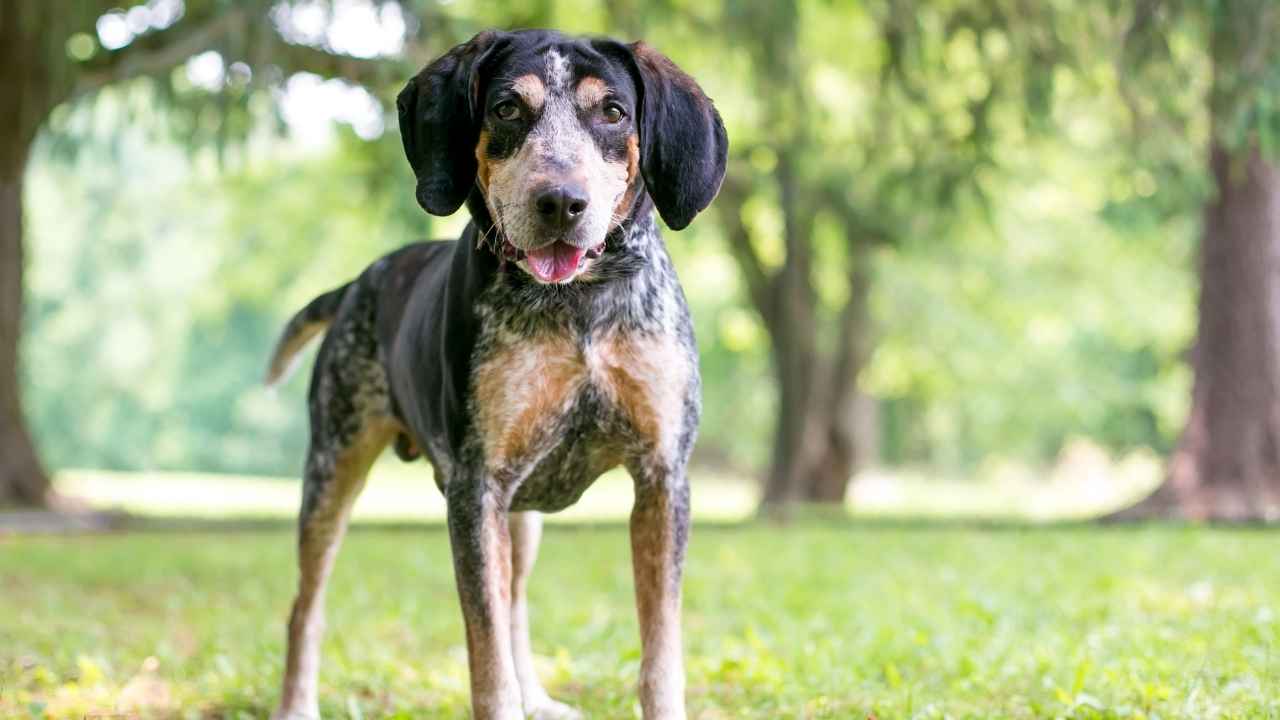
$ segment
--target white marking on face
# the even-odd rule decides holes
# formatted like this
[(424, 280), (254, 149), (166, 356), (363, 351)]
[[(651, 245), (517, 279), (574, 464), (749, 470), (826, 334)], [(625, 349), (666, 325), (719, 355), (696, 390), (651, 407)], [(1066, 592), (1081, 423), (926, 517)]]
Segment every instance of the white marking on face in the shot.
[[(575, 226), (562, 240), (584, 248), (594, 247), (603, 242), (611, 227), (620, 220), (612, 215), (628, 187), (630, 179), (627, 158), (607, 163), (587, 126), (592, 120), (581, 115), (569, 60), (556, 50), (549, 50), (544, 58), (546, 75), (540, 113), (521, 146), (511, 158), (489, 163), (486, 201), (506, 240), (521, 249), (537, 248), (550, 240), (534, 208), (533, 197), (546, 188), (569, 183), (585, 188), (588, 194), (588, 206)], [(592, 82), (587, 94), (603, 96), (607, 89), (599, 78), (589, 78)], [(579, 277), (592, 262), (588, 259), (574, 277)], [(519, 264), (527, 272), (527, 261)]]
[(571, 82), (571, 75), (568, 60), (556, 50), (552, 49), (546, 54), (546, 70), (547, 82), (553, 89), (566, 90)]

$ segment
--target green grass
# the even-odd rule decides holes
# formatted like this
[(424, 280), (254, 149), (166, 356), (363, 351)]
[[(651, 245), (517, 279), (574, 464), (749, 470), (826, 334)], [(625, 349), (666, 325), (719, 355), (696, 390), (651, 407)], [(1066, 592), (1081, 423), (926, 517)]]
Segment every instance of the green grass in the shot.
[[(691, 718), (1229, 718), (1280, 717), (1280, 566), (1275, 532), (1162, 526), (1136, 529), (971, 527), (865, 522), (777, 527), (696, 525), (687, 570), (685, 624)], [(0, 538), (0, 717), (83, 717), (131, 706), (140, 717), (265, 717), (276, 697), (285, 617), (294, 581), (292, 535), (284, 530), (248, 533), (152, 533), (64, 538)], [(356, 529), (342, 552), (330, 598), (330, 633), (325, 645), (321, 697), (327, 718), (466, 718), (465, 656), (445, 532), (436, 524), (419, 530)], [(638, 718), (634, 694), (639, 655), (624, 528), (615, 526), (551, 526), (531, 589), (540, 670), (555, 695), (583, 707), (591, 718)]]

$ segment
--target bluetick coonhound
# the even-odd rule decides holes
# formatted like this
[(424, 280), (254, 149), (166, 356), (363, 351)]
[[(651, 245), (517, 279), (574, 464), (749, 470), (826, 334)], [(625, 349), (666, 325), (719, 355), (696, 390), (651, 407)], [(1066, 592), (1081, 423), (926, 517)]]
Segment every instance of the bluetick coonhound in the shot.
[(275, 718), (316, 718), (319, 713), (317, 684), (325, 586), (352, 506), (373, 460), (390, 444), (405, 461), (425, 455), (445, 496), (458, 592), (465, 621), (473, 712), (478, 720), (581, 717), (577, 711), (550, 698), (534, 673), (525, 590), (541, 535), (540, 514), (569, 507), (606, 470), (623, 464), (634, 478), (635, 500), (630, 523), (634, 578), (643, 653), (638, 691), (646, 720), (685, 718), (680, 619), (681, 572), (689, 525), (688, 461), (700, 413), (700, 380), (689, 310), (653, 216), (654, 208), (671, 229), (682, 229), (715, 198), (724, 175), (728, 140), (719, 115), (697, 84), (665, 57), (642, 43), (570, 38), (550, 31), (484, 32), (436, 60), (410, 81), (397, 100), (404, 148), (417, 178), (416, 199), (432, 215), (451, 215), (465, 202), (472, 218), (459, 240), (415, 244), (380, 258), (350, 283), (316, 298), (288, 323), (272, 359), (267, 382), (278, 382), (307, 340), (326, 331), (309, 388), (310, 435), (299, 524), (300, 584), (289, 621), (283, 694)]

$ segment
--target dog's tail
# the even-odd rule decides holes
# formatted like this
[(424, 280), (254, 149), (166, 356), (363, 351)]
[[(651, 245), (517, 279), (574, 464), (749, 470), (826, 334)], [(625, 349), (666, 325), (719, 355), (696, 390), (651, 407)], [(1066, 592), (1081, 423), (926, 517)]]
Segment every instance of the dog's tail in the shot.
[(296, 368), (299, 359), (298, 354), (311, 340), (330, 326), (336, 315), (343, 299), (352, 283), (347, 284), (318, 296), (290, 319), (279, 339), (272, 354), (265, 378), (265, 385), (269, 388), (274, 387), (285, 381)]

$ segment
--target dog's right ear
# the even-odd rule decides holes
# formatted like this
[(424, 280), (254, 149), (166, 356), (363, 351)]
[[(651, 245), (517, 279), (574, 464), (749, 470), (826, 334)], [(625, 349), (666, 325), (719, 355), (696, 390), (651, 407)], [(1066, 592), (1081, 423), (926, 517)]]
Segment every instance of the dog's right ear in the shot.
[(668, 58), (642, 42), (625, 45), (612, 41), (603, 41), (597, 48), (628, 63), (639, 94), (638, 113), (640, 168), (647, 190), (663, 220), (674, 230), (683, 229), (716, 198), (726, 172), (728, 140), (720, 115), (698, 84)]
[(482, 114), (478, 110), (481, 73), (485, 62), (502, 42), (503, 33), (490, 31), (480, 33), (468, 42), (457, 46), (425, 68), (409, 82), (397, 97), (398, 116), (404, 150), (417, 178), (416, 199), (426, 211), (435, 215), (449, 215), (456, 211), (466, 199), (474, 184), (477, 171), (475, 147), (478, 142)]

